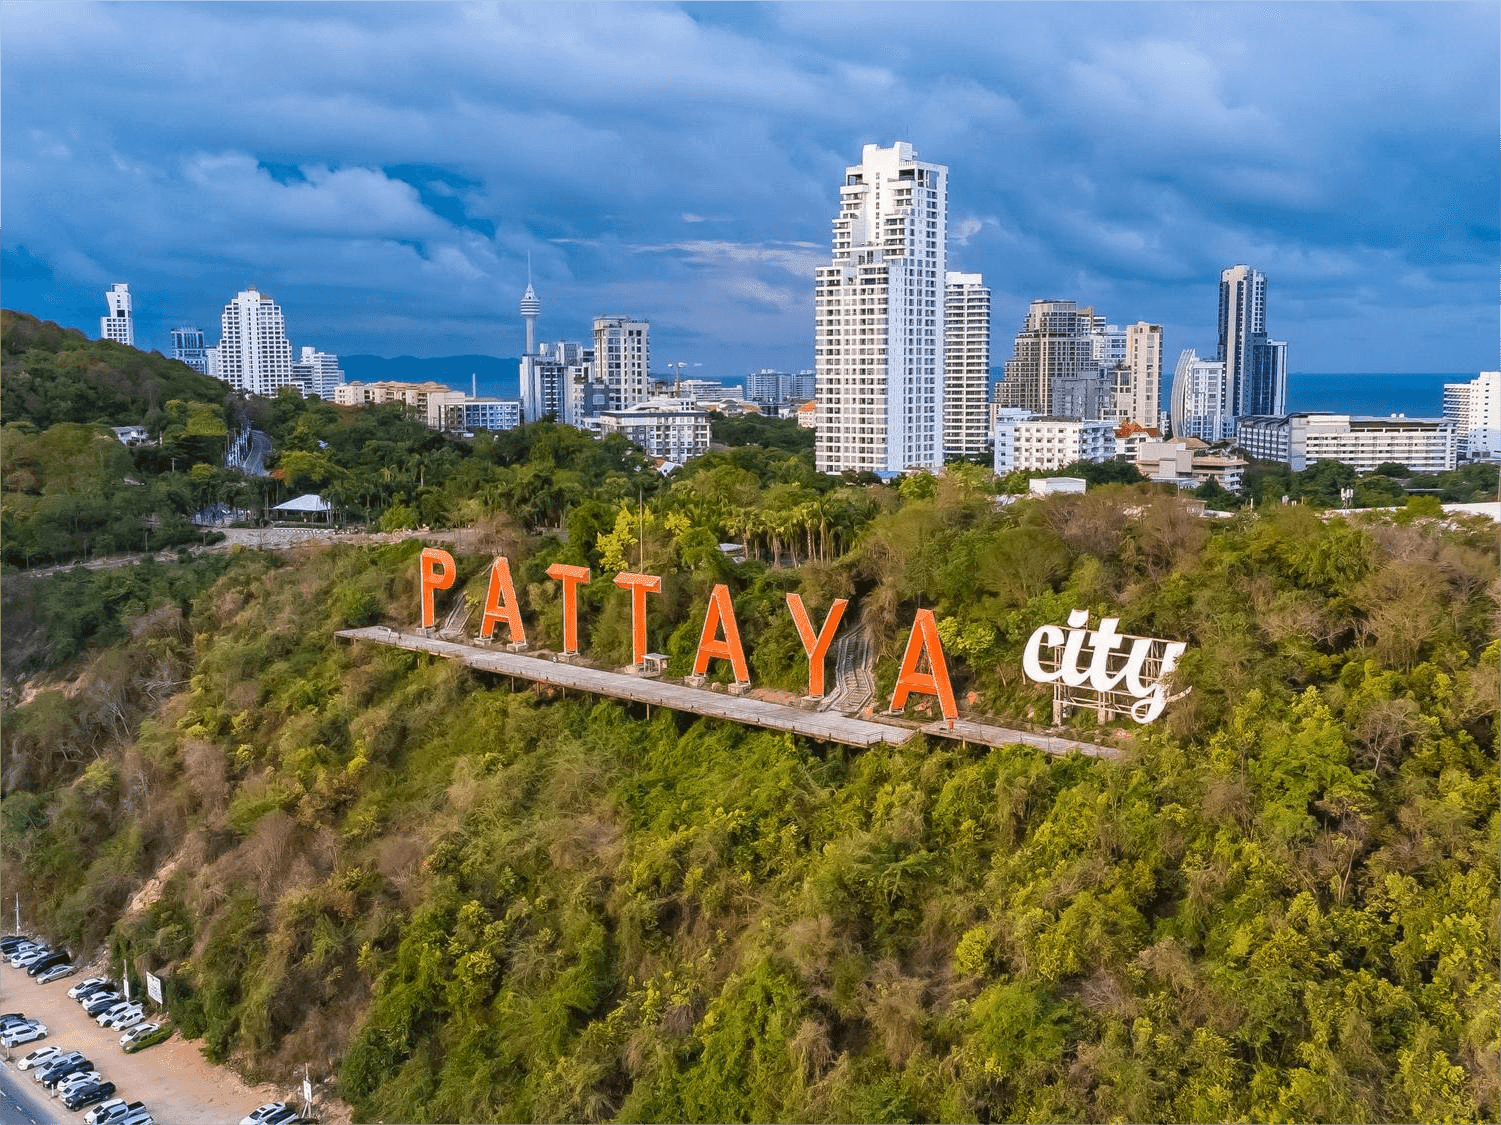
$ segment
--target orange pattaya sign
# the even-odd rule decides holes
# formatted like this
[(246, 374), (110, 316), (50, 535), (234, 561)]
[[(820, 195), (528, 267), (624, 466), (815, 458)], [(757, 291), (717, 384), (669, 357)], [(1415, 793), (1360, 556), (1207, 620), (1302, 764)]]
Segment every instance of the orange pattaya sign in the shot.
[[(916, 614), (891, 703), (891, 711), (901, 711), (912, 692), (936, 696), (939, 701), (942, 714), (951, 727), (957, 716), (957, 709), (933, 612), (927, 609), (919, 609)], [(926, 673), (917, 671), (925, 650), (932, 671)]]
[[(737, 681), (743, 683), (749, 682), (749, 673), (728, 588), (725, 584), (717, 584), (712, 592), (693, 668), (693, 675), (704, 675), (712, 658), (729, 659)], [(725, 635), (722, 640), (716, 638), (720, 628)]]
[(453, 558), (447, 551), (436, 548), (424, 548), (420, 554), (421, 621), (423, 628), (432, 628), (435, 624), (434, 591), (452, 588), (458, 572)]
[(786, 600), (809, 661), (809, 695), (816, 698), (824, 695), (825, 658), (848, 603), (846, 599), (835, 599), (828, 612), (822, 629), (815, 634), (800, 595), (789, 592)]
[(565, 655), (578, 655), (577, 596), (577, 586), (590, 582), (590, 569), (583, 566), (554, 563), (545, 571), (548, 577), (562, 582), (563, 622), (563, 651)]
[(646, 593), (651, 592), (660, 592), (662, 588), (661, 577), (622, 571), (614, 579), (615, 585), (632, 591), (632, 626), (633, 664), (639, 666), (643, 664), (647, 650), (646, 619)]
[(512, 643), (525, 645), (526, 637), (507, 558), (499, 556), (493, 561), (480, 628), (480, 637), (491, 638), (497, 624), (503, 622), (508, 625)]

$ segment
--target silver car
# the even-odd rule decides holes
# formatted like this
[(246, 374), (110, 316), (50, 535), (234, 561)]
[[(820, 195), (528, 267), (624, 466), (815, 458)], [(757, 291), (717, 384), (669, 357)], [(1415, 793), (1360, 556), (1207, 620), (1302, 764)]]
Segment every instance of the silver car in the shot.
[(160, 1025), (153, 1023), (138, 1023), (119, 1038), (121, 1047), (127, 1049), (159, 1030)]
[(145, 1113), (144, 1103), (140, 1102), (127, 1103), (121, 1097), (105, 1101), (84, 1115), (85, 1125), (118, 1125), (133, 1113)]

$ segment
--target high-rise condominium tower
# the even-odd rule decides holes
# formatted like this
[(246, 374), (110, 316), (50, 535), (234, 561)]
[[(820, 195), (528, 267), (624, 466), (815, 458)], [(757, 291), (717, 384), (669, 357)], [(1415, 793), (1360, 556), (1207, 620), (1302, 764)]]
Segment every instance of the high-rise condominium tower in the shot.
[(1261, 272), (1242, 264), (1223, 270), (1220, 283), (1218, 359), (1225, 363), (1229, 397), (1226, 409), (1232, 417), (1279, 415), (1285, 412), (1286, 343), (1268, 339), (1266, 328), (1266, 277)]
[(1226, 364), (1223, 360), (1201, 360), (1193, 349), (1186, 349), (1181, 352), (1176, 365), (1171, 397), (1171, 425), (1173, 438), (1193, 437), (1208, 442), (1215, 442), (1233, 437), (1233, 421), (1227, 410), (1230, 390)]
[(620, 316), (602, 316), (594, 319), (594, 351), (597, 381), (605, 383), (610, 389), (610, 408), (615, 411), (650, 398), (649, 323)]
[(267, 397), (275, 396), (282, 386), (297, 385), (293, 376), (291, 346), (287, 338), (282, 310), (270, 297), (252, 288), (241, 292), (224, 308), (221, 320), (221, 339), (218, 349), (218, 376), (236, 390)]
[(208, 374), (208, 363), (203, 330), (196, 327), (184, 326), (171, 330), (172, 346), (172, 358), (188, 365), (201, 374)]
[(1146, 427), (1157, 427), (1160, 423), (1160, 400), (1162, 376), (1162, 326), (1141, 321), (1128, 326), (1125, 333), (1125, 365), (1129, 375), (1126, 393), (1117, 404), (1125, 419)]
[[(1095, 317), (1091, 308), (1079, 309), (1073, 301), (1051, 299), (1031, 301), (1024, 325), (1015, 337), (1013, 357), (1005, 363), (1003, 382), (996, 389), (1000, 406), (1025, 409), (1044, 416), (1064, 412), (1069, 404), (1055, 402), (1055, 391), (1066, 389), (1075, 392), (1091, 384), (1105, 385), (1097, 352)], [(1100, 418), (1100, 413), (1089, 414), (1077, 409), (1068, 412), (1078, 416)], [(1070, 398), (1104, 397), (1073, 393)], [(1087, 410), (1088, 404), (1081, 401), (1077, 405)]]
[(944, 370), (943, 391), (944, 413), (944, 453), (949, 456), (965, 456), (983, 452), (989, 442), (990, 338), (991, 294), (979, 273), (948, 272), (945, 281)]
[(110, 312), (100, 320), (100, 338), (134, 347), (133, 328), (132, 301), (128, 285), (124, 283), (116, 283), (104, 294)]
[(303, 389), (305, 395), (315, 395), (327, 403), (333, 401), (336, 389), (345, 384), (345, 374), (340, 365), (339, 358), (336, 354), (323, 352), (309, 346), (302, 346), (300, 354), (292, 369), (294, 378)]
[(832, 263), (817, 269), (815, 296), (816, 416), (816, 466), (821, 472), (866, 471), (895, 474), (914, 468), (939, 468), (943, 460), (947, 167), (919, 161), (911, 143), (898, 142), (888, 148), (864, 145), (861, 164), (848, 167), (840, 191), (840, 209), (833, 222)]

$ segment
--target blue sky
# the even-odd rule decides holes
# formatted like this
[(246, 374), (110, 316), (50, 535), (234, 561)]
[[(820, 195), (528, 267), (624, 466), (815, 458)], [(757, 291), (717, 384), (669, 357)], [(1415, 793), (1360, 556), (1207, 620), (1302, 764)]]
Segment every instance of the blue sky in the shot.
[(627, 313), (651, 320), (653, 367), (681, 361), (708, 378), (812, 364), (812, 269), (825, 258), (841, 173), (866, 144), (910, 140), (923, 158), (950, 166), (950, 268), (983, 272), (994, 293), (994, 364), (1003, 363), (1030, 298), (1073, 298), (1120, 322), (1162, 322), (1169, 364), (1183, 346), (1213, 353), (1219, 269), (1246, 261), (1269, 275), (1269, 330), (1288, 341), (1292, 371), (1472, 371), (1497, 365), (1498, 167), (1501, 7), (1494, 4), (560, 4), (4, 3), (0, 63), (3, 304), (96, 333), (109, 283), (131, 283), (139, 346), (165, 348), (175, 323), (198, 323), (216, 340), (219, 311), (237, 290), (253, 283), (282, 303), (294, 345), (382, 355), (519, 354), (523, 336), (516, 308), (531, 258), (545, 339), (583, 339), (595, 314)]

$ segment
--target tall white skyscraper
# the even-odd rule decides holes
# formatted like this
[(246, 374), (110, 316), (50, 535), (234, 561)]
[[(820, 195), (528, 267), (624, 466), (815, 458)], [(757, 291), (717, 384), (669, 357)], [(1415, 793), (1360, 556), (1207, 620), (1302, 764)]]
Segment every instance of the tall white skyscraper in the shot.
[(271, 298), (252, 288), (241, 292), (224, 308), (221, 320), (221, 339), (218, 348), (218, 376), (234, 389), (261, 396), (272, 397), (284, 386), (297, 385), (293, 375), (291, 345), (287, 338), (282, 310)]
[(649, 326), (647, 322), (620, 316), (601, 316), (594, 319), (594, 352), (597, 381), (607, 384), (610, 394), (610, 409), (619, 410), (649, 398), (651, 390), (649, 350)]
[(991, 294), (979, 273), (948, 272), (945, 280), (944, 373), (943, 387), (944, 451), (946, 456), (963, 456), (982, 453), (990, 442), (990, 350)]
[(1220, 283), (1218, 359), (1225, 363), (1229, 392), (1227, 411), (1232, 417), (1281, 415), (1285, 411), (1286, 343), (1268, 339), (1266, 324), (1267, 278), (1259, 271), (1242, 264), (1223, 270)]
[(128, 283), (116, 283), (104, 294), (110, 312), (100, 320), (100, 338), (134, 347), (132, 301)]
[(188, 365), (201, 374), (208, 374), (208, 364), (203, 330), (196, 327), (184, 326), (171, 330), (172, 346), (172, 358)]
[(848, 167), (840, 191), (840, 209), (833, 223), (832, 264), (817, 268), (815, 298), (816, 414), (816, 466), (821, 472), (866, 471), (894, 474), (917, 468), (939, 468), (943, 460), (947, 166), (920, 162), (911, 143), (898, 142), (888, 148), (864, 145), (861, 164)]
[(1177, 360), (1171, 397), (1171, 425), (1173, 438), (1195, 437), (1207, 442), (1214, 442), (1231, 438), (1234, 433), (1233, 420), (1228, 413), (1229, 385), (1226, 362), (1219, 360), (1200, 360), (1194, 349), (1185, 349)]
[(1463, 383), (1445, 384), (1443, 392), (1443, 417), (1454, 422), (1459, 455), (1466, 458), (1494, 456), (1501, 452), (1501, 371), (1480, 372), (1476, 379)]

